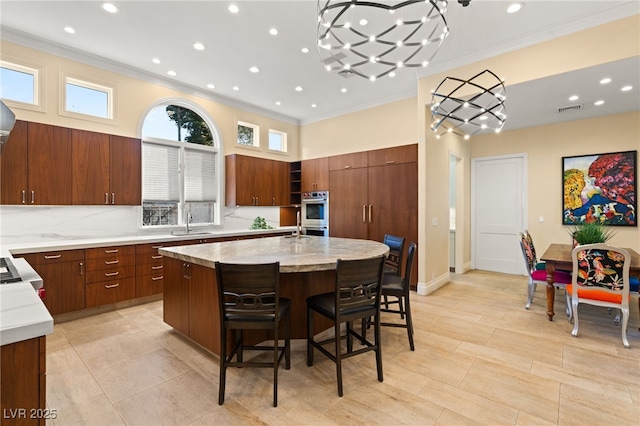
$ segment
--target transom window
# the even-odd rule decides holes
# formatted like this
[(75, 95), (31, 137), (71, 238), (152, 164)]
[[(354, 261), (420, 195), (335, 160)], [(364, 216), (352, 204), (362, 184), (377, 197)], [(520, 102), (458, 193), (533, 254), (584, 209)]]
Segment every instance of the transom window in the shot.
[(271, 129), (269, 131), (269, 150), (277, 151), (282, 152), (287, 152), (287, 133)]
[(157, 106), (148, 113), (143, 125), (143, 211), (142, 226), (160, 226), (183, 225), (188, 221), (192, 224), (219, 224), (220, 210), (218, 199), (219, 173), (219, 163), (218, 150), (211, 129), (200, 115), (186, 107), (172, 104)]
[(64, 111), (67, 113), (80, 114), (107, 119), (113, 119), (113, 88), (67, 76), (64, 79)]
[(244, 122), (238, 121), (237, 132), (237, 144), (239, 145), (251, 147), (259, 147), (259, 127), (260, 126)]
[(39, 82), (40, 70), (38, 69), (5, 61), (0, 61), (0, 98), (31, 105), (40, 105), (40, 97)]

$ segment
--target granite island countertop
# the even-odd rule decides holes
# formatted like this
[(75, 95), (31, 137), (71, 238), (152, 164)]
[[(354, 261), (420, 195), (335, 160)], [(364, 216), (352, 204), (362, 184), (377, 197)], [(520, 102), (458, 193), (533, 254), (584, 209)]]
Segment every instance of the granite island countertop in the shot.
[(306, 236), (299, 238), (287, 236), (285, 237), (272, 237), (250, 240), (245, 240), (210, 243), (188, 246), (168, 247), (159, 249), (159, 253), (165, 256), (207, 267), (214, 268), (215, 261), (227, 263), (267, 263), (280, 261), (280, 273), (289, 273), (334, 270), (338, 259), (348, 260), (353, 259), (366, 259), (388, 254), (389, 250), (388, 246), (380, 242), (368, 240), (328, 237)]

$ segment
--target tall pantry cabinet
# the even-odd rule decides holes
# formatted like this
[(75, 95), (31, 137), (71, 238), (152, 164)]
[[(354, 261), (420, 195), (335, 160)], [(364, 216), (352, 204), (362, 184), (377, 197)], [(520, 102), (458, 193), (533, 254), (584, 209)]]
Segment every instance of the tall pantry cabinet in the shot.
[[(330, 235), (336, 237), (356, 238), (383, 241), (385, 234), (406, 237), (405, 254), (410, 241), (417, 242), (418, 207), (417, 194), (418, 177), (417, 158), (417, 144), (396, 147), (330, 157), (329, 164), (330, 216)], [(417, 281), (417, 267), (411, 281), (414, 286)]]

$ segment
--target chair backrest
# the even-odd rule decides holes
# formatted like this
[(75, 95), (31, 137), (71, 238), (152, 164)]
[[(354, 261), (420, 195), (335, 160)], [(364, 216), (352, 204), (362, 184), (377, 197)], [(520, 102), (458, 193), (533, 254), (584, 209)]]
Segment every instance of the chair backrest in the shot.
[(396, 236), (385, 234), (384, 238), (383, 243), (389, 246), (390, 250), (385, 262), (386, 265), (396, 270), (398, 276), (401, 276), (402, 268), (402, 263), (404, 250), (405, 238), (403, 237)]
[(416, 242), (410, 242), (408, 250), (404, 277), (403, 280), (403, 286), (406, 292), (408, 291), (412, 274), (413, 262), (415, 254), (417, 247)]
[(607, 301), (611, 300), (610, 294), (622, 298), (622, 304), (628, 306), (629, 292), (630, 253), (626, 250), (604, 244), (588, 244), (575, 247), (572, 252), (573, 269), (572, 280), (572, 290), (575, 295), (579, 290), (584, 298), (584, 292), (593, 292), (587, 298)]
[(526, 233), (519, 233), (519, 243), (523, 254), (524, 260), (527, 266), (527, 271), (530, 276), (535, 269), (536, 264), (535, 253), (529, 234), (525, 232)]
[(528, 243), (532, 256), (534, 264), (534, 267), (537, 262), (538, 261), (534, 243), (530, 234), (526, 228), (523, 232), (523, 234), (525, 238)]
[(336, 269), (336, 317), (340, 323), (350, 318), (362, 318), (363, 314), (379, 308), (381, 289), (381, 285), (384, 262), (384, 255), (370, 259), (350, 260), (344, 260), (338, 259)]
[(234, 264), (215, 262), (215, 267), (217, 279), (221, 322), (228, 320), (232, 315), (241, 315), (246, 321), (275, 319), (275, 315), (279, 307), (279, 262), (263, 264)]

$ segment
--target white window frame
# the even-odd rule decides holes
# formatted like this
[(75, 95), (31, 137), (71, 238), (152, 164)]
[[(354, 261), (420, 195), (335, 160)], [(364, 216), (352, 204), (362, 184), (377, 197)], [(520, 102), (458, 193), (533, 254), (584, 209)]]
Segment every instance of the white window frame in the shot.
[[(287, 133), (285, 132), (273, 129), (269, 129), (269, 143), (268, 150), (274, 152), (284, 154), (284, 153), (288, 153), (288, 148)], [(270, 139), (272, 134), (280, 136), (282, 141), (281, 149), (280, 150), (276, 149), (272, 149), (270, 145)]]
[(33, 76), (33, 103), (24, 102), (11, 99), (3, 98), (3, 101), (9, 106), (38, 111), (45, 111), (44, 104), (45, 93), (44, 89), (45, 73), (45, 67), (43, 66), (20, 64), (20, 63), (4, 60), (0, 60), (0, 67), (14, 71), (29, 74)]
[[(236, 142), (236, 146), (245, 148), (254, 149), (260, 149), (260, 126), (258, 125), (238, 120), (236, 127), (236, 136), (235, 140)], [(238, 142), (239, 133), (237, 128), (240, 126), (248, 127), (253, 129), (253, 135), (254, 137), (251, 145), (242, 144)]]
[[(99, 83), (90, 81), (87, 79), (77, 77), (61, 72), (60, 87), (60, 100), (59, 111), (60, 115), (93, 121), (114, 124), (115, 118), (114, 98), (116, 94), (116, 87), (103, 82)], [(103, 92), (107, 94), (107, 116), (105, 117), (89, 114), (71, 111), (66, 109), (67, 101), (67, 84), (70, 84), (92, 90)]]
[[(185, 167), (185, 152), (188, 150), (194, 150), (212, 152), (216, 157), (215, 163), (216, 181), (216, 200), (212, 201), (213, 205), (213, 222), (194, 222), (195, 226), (202, 225), (220, 225), (222, 212), (220, 206), (221, 198), (225, 194), (220, 190), (222, 176), (224, 172), (220, 161), (221, 154), (217, 146), (210, 146), (195, 144), (184, 142), (171, 141), (158, 138), (148, 137), (143, 139), (143, 144), (147, 143), (178, 148), (179, 168), (179, 186), (178, 215), (178, 223), (167, 225), (141, 225), (146, 229), (156, 229), (182, 227), (186, 222), (186, 205), (190, 203), (198, 203), (198, 201), (186, 201), (185, 192), (184, 165)], [(144, 195), (143, 193), (142, 205), (144, 206)], [(144, 163), (142, 166), (144, 174)]]

